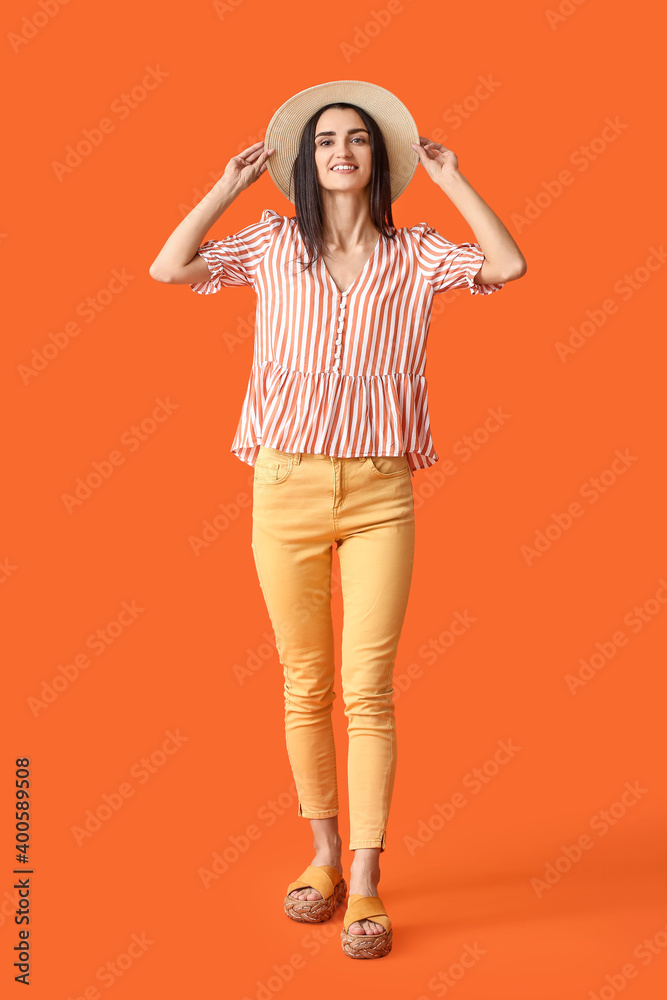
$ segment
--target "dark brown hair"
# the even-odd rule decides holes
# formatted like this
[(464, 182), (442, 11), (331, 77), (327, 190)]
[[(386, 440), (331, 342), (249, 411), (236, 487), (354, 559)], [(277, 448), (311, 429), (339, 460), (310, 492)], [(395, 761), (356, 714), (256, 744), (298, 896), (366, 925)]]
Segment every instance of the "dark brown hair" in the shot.
[(323, 231), (323, 210), (315, 160), (315, 129), (320, 116), (327, 108), (351, 108), (360, 115), (369, 133), (372, 164), (370, 181), (369, 210), (372, 223), (382, 235), (394, 239), (397, 233), (392, 216), (389, 160), (382, 132), (374, 119), (363, 109), (353, 104), (336, 102), (324, 106), (314, 113), (303, 128), (298, 152), (293, 165), (290, 180), (290, 194), (293, 182), (297, 226), (310, 258), (304, 269), (315, 264), (324, 250)]

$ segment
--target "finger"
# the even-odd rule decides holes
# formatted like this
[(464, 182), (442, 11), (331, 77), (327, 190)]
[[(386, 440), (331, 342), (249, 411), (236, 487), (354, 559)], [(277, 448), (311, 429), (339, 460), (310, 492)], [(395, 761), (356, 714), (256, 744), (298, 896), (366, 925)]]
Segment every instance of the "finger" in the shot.
[(245, 156), (256, 150), (263, 145), (263, 140), (262, 140), (248, 147), (238, 155)]

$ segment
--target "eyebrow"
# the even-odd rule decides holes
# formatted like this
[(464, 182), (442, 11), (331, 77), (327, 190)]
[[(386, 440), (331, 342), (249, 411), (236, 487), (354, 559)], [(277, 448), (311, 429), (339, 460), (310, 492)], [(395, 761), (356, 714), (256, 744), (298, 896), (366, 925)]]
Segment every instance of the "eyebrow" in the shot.
[[(348, 129), (347, 132), (348, 135), (358, 132), (366, 132), (366, 134), (369, 134), (365, 128), (354, 128), (352, 129)], [(325, 135), (334, 135), (338, 134), (334, 131), (324, 131), (326, 132), (321, 132), (316, 135), (315, 138)]]

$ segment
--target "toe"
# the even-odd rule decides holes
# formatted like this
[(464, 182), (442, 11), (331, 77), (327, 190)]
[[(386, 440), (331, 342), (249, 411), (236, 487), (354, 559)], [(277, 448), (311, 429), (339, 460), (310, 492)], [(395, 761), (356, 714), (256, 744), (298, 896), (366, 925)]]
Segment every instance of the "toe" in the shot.
[(290, 897), (305, 900), (315, 900), (323, 898), (319, 892), (311, 887), (302, 887), (302, 888), (294, 890), (290, 893)]
[(369, 919), (362, 919), (364, 920), (354, 922), (348, 929), (350, 933), (357, 934), (370, 934), (372, 935), (382, 933), (385, 929), (383, 926)]

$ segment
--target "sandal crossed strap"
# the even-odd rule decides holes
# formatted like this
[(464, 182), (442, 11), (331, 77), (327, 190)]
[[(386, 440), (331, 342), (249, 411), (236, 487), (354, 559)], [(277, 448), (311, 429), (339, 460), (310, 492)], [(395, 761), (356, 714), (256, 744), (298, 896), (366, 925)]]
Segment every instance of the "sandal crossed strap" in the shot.
[[(357, 894), (351, 894), (348, 901), (348, 905), (344, 918), (341, 934), (342, 947), (346, 954), (354, 958), (375, 958), (382, 957), (388, 954), (392, 946), (392, 926), (391, 921), (379, 896), (368, 897)], [(348, 931), (353, 922), (369, 919), (382, 925), (386, 929), (378, 934), (353, 934)]]
[[(344, 900), (347, 892), (347, 885), (341, 873), (331, 866), (317, 866), (309, 865), (298, 879), (288, 885), (284, 903), (285, 913), (292, 919), (303, 922), (320, 922), (330, 918), (339, 904)], [(314, 900), (300, 899), (289, 895), (293, 890), (310, 887), (321, 894), (322, 898)]]

